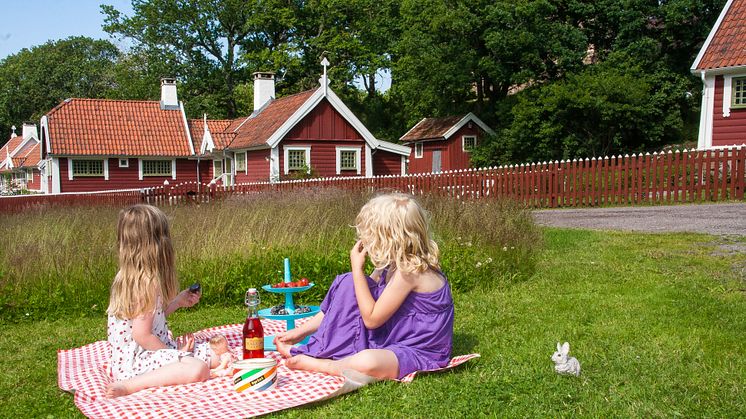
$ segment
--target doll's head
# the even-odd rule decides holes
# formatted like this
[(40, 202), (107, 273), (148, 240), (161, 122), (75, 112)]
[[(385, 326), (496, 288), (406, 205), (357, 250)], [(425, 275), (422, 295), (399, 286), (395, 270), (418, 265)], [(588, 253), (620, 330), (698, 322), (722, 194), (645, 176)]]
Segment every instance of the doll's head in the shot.
[(377, 196), (366, 203), (360, 211), (355, 221), (357, 234), (363, 245), (367, 249), (369, 257), (376, 268), (382, 268), (389, 265), (393, 265), (404, 272), (423, 272), (430, 267), (439, 268), (439, 250), (437, 245), (431, 238), (427, 214), (412, 196), (399, 193), (394, 193)]
[(165, 214), (156, 207), (148, 205), (135, 205), (120, 211), (117, 229), (117, 238), (119, 258), (119, 270), (112, 284), (108, 313), (117, 317), (130, 319), (154, 310), (159, 298), (164, 307), (177, 295), (179, 285), (175, 274), (174, 253), (171, 241), (168, 220)]
[(227, 340), (224, 335), (215, 335), (210, 338), (209, 343), (210, 347), (216, 355), (221, 355), (230, 351)]

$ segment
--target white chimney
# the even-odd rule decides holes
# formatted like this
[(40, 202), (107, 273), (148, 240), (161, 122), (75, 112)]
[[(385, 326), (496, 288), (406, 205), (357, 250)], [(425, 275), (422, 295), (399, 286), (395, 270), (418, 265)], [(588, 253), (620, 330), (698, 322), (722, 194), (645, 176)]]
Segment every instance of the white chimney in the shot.
[(33, 137), (37, 139), (38, 139), (38, 135), (36, 126), (34, 123), (30, 122), (25, 122), (23, 123), (22, 132), (22, 137), (24, 140), (30, 138), (28, 137)]
[(254, 101), (254, 111), (258, 110), (263, 106), (271, 99), (275, 98), (275, 74), (271, 72), (253, 72), (254, 80), (254, 87), (253, 91)]
[(177, 95), (176, 79), (172, 78), (161, 78), (161, 96), (160, 105), (161, 109), (168, 110), (179, 110), (179, 105)]

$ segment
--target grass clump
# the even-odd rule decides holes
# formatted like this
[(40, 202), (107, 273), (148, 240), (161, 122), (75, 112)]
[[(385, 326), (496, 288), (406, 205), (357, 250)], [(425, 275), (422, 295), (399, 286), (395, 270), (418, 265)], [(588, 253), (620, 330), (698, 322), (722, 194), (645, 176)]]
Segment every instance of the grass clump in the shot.
[[(336, 275), (349, 270), (349, 251), (355, 239), (354, 218), (370, 195), (328, 189), (290, 194), (270, 193), (234, 197), (210, 205), (163, 207), (171, 222), (179, 277), (184, 287), (199, 280), (203, 286), (203, 305), (241, 306), (246, 289), (281, 281), (282, 258), (290, 257), (294, 278), (307, 277), (318, 285), (302, 295), (300, 303), (319, 301)], [(13, 238), (0, 252), (0, 319), (11, 322), (26, 318), (41, 319), (70, 315), (81, 316), (101, 316), (106, 308), (111, 281), (117, 269), (116, 228), (118, 208), (57, 208), (40, 212), (9, 215), (0, 219), (0, 234)], [(528, 212), (510, 201), (463, 201), (434, 197), (423, 197), (420, 202), (431, 213), (434, 235), (442, 250), (442, 266), (455, 290), (468, 290), (477, 286), (490, 288), (514, 282), (531, 274), (540, 236)], [(280, 303), (277, 295), (263, 295), (267, 304)]]

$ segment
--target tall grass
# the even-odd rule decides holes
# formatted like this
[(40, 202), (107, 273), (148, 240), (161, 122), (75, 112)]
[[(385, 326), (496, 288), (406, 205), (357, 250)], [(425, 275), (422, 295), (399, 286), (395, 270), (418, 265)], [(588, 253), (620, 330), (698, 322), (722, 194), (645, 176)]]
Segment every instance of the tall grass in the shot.
[[(171, 221), (179, 276), (184, 286), (197, 281), (203, 284), (203, 304), (226, 306), (241, 305), (246, 288), (280, 281), (283, 257), (291, 258), (293, 277), (307, 277), (318, 285), (300, 297), (300, 302), (319, 302), (335, 275), (349, 270), (349, 250), (356, 237), (352, 225), (357, 212), (370, 196), (335, 190), (322, 190), (292, 194), (268, 193), (247, 197), (236, 197), (214, 204), (195, 206), (163, 207)], [(102, 315), (106, 308), (110, 283), (116, 271), (116, 224), (119, 208), (73, 208), (9, 215), (0, 218), (0, 234), (8, 239), (0, 252), (0, 321), (13, 321), (21, 317), (50, 318), (66, 315)], [(442, 266), (456, 290), (466, 290), (476, 287), (494, 287), (519, 280), (532, 272), (539, 234), (528, 212), (510, 201), (463, 201), (425, 196), (420, 201), (430, 213), (435, 237), (442, 250)], [(273, 304), (279, 300), (265, 293), (266, 304)]]

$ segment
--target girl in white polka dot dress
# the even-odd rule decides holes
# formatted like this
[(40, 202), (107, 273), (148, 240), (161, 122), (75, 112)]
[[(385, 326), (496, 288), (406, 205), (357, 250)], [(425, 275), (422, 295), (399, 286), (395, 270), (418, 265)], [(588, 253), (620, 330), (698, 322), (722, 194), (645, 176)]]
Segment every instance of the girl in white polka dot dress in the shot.
[(198, 302), (201, 296), (200, 292), (178, 291), (178, 283), (175, 273), (174, 254), (170, 237), (168, 220), (162, 211), (149, 205), (136, 205), (121, 211), (118, 223), (119, 270), (112, 284), (108, 313), (108, 338), (111, 348), (111, 372), (116, 381), (107, 386), (107, 397), (123, 396), (150, 387), (181, 384), (203, 381), (209, 378), (211, 356), (207, 341), (196, 346), (191, 334), (178, 344), (172, 339), (166, 320), (167, 315), (179, 308), (192, 306)]

